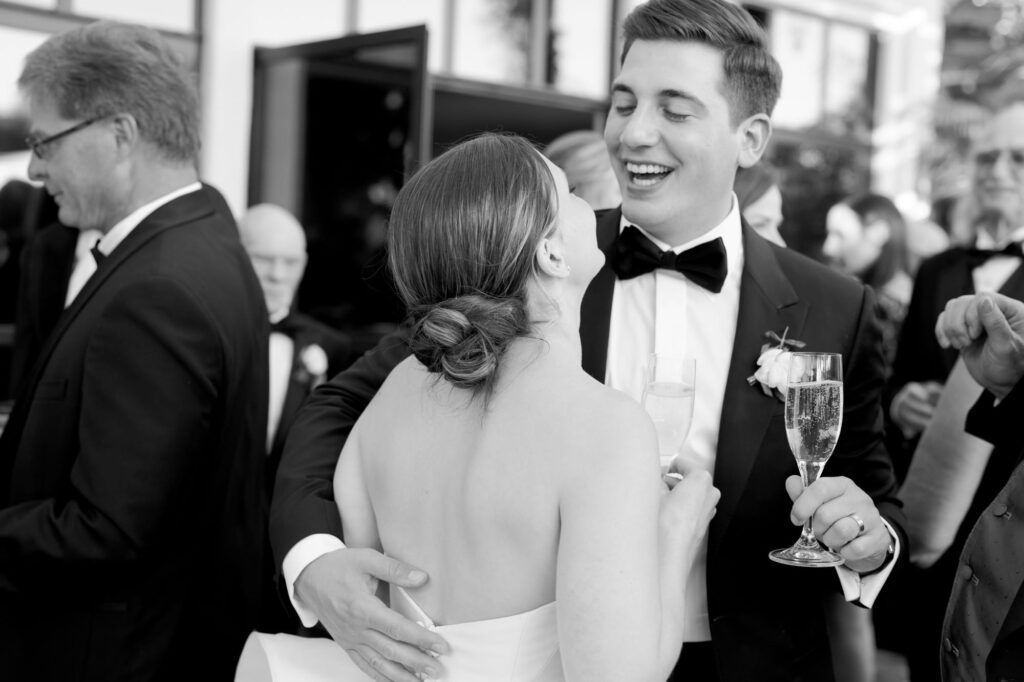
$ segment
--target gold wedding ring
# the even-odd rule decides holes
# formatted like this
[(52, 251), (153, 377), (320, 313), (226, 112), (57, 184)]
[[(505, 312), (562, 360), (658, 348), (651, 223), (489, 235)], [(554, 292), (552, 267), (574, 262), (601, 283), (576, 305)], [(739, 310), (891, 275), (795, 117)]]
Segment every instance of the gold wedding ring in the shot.
[(865, 532), (865, 525), (863, 521), (859, 516), (854, 513), (852, 513), (846, 516), (852, 519), (858, 524), (858, 531), (857, 536), (859, 536)]

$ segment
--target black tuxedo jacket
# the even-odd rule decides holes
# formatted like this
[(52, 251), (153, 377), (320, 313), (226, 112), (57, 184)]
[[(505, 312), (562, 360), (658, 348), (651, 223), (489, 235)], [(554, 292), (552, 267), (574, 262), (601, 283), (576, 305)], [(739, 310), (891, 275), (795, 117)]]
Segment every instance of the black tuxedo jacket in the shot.
[(267, 482), (272, 486), (274, 473), (280, 461), (287, 435), (301, 406), (315, 387), (313, 383), (316, 377), (311, 376), (302, 363), (302, 352), (314, 344), (321, 347), (327, 356), (328, 364), (327, 377), (331, 377), (345, 369), (351, 361), (351, 344), (347, 336), (309, 316), (299, 312), (290, 312), (287, 321), (294, 347), (292, 365), (281, 414), (268, 455), (268, 469), (272, 478)]
[[(973, 270), (967, 248), (955, 247), (923, 261), (916, 275), (913, 293), (901, 331), (891, 381), (892, 393), (896, 392), (909, 382), (935, 381), (944, 383), (958, 356), (956, 349), (942, 349), (935, 339), (935, 326), (938, 316), (944, 309), (947, 302), (959, 296), (974, 293)], [(1020, 267), (1010, 277), (1000, 290), (1002, 294), (1024, 301), (1024, 267)]]
[[(848, 476), (867, 492), (902, 534), (902, 524), (890, 462), (883, 445), (880, 400), (884, 367), (880, 332), (873, 315), (873, 296), (867, 288), (804, 257), (770, 244), (744, 225), (745, 264), (741, 287), (739, 318), (724, 403), (714, 481), (723, 494), (709, 532), (708, 587), (712, 634), (722, 680), (832, 680), (832, 667), (820, 596), (841, 589), (833, 571), (814, 571), (777, 565), (767, 558), (768, 551), (793, 544), (800, 530), (789, 522), (790, 503), (783, 480), (798, 471), (784, 432), (784, 404), (747, 384), (767, 331), (789, 330), (788, 337), (807, 342), (807, 350), (842, 352), (845, 376), (845, 408), (842, 434), (826, 474)], [(332, 477), (340, 446), (352, 425), (392, 367), (409, 354), (401, 332), (386, 338), (344, 373), (318, 389), (296, 419), (278, 474), (271, 517), (271, 537), (278, 565), (293, 544), (313, 532), (342, 533), (333, 495)], [(600, 380), (604, 379), (614, 274), (606, 265), (591, 284), (582, 303), (581, 331), (584, 369)], [(598, 244), (606, 251), (618, 233), (620, 210), (598, 213)]]
[[(79, 231), (54, 222), (33, 233), (21, 255), (21, 269), (19, 278), (15, 325), (15, 338), (12, 363), (11, 395), (16, 398), (24, 388), (39, 352), (64, 309), (67, 288), (73, 267)], [(234, 222), (230, 209), (220, 193), (210, 185), (203, 185), (203, 192), (215, 210), (228, 222)]]
[(267, 319), (262, 293), (232, 222), (219, 215), (206, 190), (177, 198), (151, 214), (102, 262), (70, 307), (61, 313), (20, 396), (0, 441), (0, 671), (21, 671), (11, 679), (94, 680), (226, 679), (231, 673), (258, 606), (258, 569), (263, 536), (261, 497), (267, 409)]

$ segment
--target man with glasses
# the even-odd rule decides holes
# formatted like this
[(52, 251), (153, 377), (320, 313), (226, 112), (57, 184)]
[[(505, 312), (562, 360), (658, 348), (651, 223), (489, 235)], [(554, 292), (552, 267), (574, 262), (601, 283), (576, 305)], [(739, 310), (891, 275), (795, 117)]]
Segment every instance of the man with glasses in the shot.
[[(943, 384), (959, 356), (955, 348), (941, 347), (935, 339), (936, 320), (949, 301), (962, 295), (993, 292), (1024, 301), (1024, 275), (1020, 244), (1024, 237), (1024, 102), (1013, 102), (996, 111), (973, 146), (973, 188), (972, 192), (974, 243), (968, 247), (954, 247), (923, 262), (916, 276), (914, 290), (899, 342), (890, 389), (893, 397), (888, 414), (896, 426), (889, 432), (890, 448), (898, 471), (906, 472), (920, 436), (930, 422)], [(883, 645), (890, 631), (894, 646), (905, 643), (913, 679), (939, 679), (938, 643), (945, 605), (933, 595), (948, 593), (956, 573), (958, 557), (976, 518), (1009, 478), (1013, 459), (994, 451), (952, 546), (929, 569), (911, 568), (903, 577), (906, 586), (890, 590), (880, 602), (875, 618)]]
[(29, 174), (55, 198), (61, 224), (102, 235), (83, 256), (91, 261), (43, 347), (0, 439), (0, 669), (6, 678), (44, 680), (113, 680), (228, 679), (256, 615), (264, 528), (261, 495), (267, 408), (267, 315), (260, 287), (220, 195), (197, 181), (198, 99), (189, 72), (156, 31), (101, 21), (52, 37), (27, 57), (19, 82), (31, 126)]

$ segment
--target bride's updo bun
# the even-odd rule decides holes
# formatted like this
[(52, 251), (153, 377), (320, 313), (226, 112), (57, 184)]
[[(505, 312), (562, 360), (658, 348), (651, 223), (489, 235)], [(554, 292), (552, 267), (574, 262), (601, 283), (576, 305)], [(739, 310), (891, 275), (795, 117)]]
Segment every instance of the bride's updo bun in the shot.
[(396, 198), (389, 226), (389, 262), (397, 288), (407, 307), (412, 327), (411, 350), (426, 368), (458, 387), (489, 391), (499, 369), (502, 355), (515, 338), (529, 334), (532, 326), (526, 308), (526, 285), (534, 272), (535, 251), (555, 220), (555, 195), (552, 175), (539, 153), (524, 139), (510, 135), (486, 134), (455, 146), (423, 167), (405, 185)]

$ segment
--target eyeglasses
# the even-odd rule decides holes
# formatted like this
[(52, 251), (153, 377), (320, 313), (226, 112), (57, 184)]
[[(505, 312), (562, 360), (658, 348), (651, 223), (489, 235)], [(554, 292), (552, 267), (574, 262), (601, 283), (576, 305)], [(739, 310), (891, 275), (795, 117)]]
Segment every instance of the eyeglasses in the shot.
[(81, 130), (106, 117), (105, 115), (100, 115), (86, 120), (53, 135), (40, 139), (30, 136), (25, 139), (26, 145), (30, 148), (37, 158), (44, 160), (46, 159), (49, 145), (58, 140)]
[(1024, 168), (1024, 149), (993, 149), (980, 152), (974, 155), (975, 164), (980, 168), (988, 169), (995, 165), (1004, 153), (1008, 155), (1013, 166), (1017, 169)]

